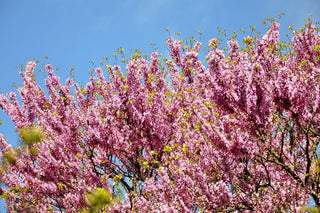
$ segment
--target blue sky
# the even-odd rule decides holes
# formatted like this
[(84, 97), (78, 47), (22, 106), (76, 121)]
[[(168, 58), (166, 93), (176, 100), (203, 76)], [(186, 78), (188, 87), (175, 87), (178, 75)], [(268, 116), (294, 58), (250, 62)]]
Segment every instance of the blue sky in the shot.
[[(267, 17), (277, 17), (282, 11), (286, 15), (280, 19), (280, 32), (282, 36), (289, 32), (287, 27), (292, 24), (295, 29), (303, 26), (308, 15), (312, 15), (314, 21), (320, 20), (320, 0), (314, 0), (229, 0), (129, 0), (115, 1), (103, 0), (0, 0), (0, 92), (13, 91), (12, 83), (21, 83), (20, 77), (15, 67), (27, 62), (26, 58), (37, 58), (46, 63), (50, 63), (55, 67), (60, 67), (58, 73), (64, 79), (68, 76), (71, 66), (75, 68), (76, 81), (87, 82), (89, 69), (95, 68), (87, 61), (94, 60), (97, 66), (104, 56), (111, 57), (121, 45), (129, 54), (130, 49), (140, 49), (145, 53), (151, 53), (150, 43), (154, 43), (161, 53), (166, 54), (165, 41), (168, 36), (166, 28), (170, 29), (171, 34), (181, 32), (180, 38), (183, 39), (192, 36), (198, 37), (198, 30), (204, 31), (201, 41), (206, 44), (209, 39), (217, 36), (217, 26), (226, 29), (230, 36), (234, 30), (238, 31), (243, 28), (249, 29), (249, 25), (256, 25), (258, 31), (265, 32), (267, 28), (260, 23)], [(1, 112), (0, 117), (3, 121), (0, 127), (0, 132), (6, 136), (10, 143), (17, 144), (18, 138), (14, 132), (14, 127), (7, 117)], [(239, 40), (243, 35), (239, 33)]]

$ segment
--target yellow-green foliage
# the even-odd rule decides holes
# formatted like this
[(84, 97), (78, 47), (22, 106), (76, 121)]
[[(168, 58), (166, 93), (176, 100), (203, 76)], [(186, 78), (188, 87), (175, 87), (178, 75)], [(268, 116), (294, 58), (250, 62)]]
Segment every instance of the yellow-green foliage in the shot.
[(26, 145), (31, 145), (35, 143), (41, 142), (42, 138), (43, 138), (43, 134), (40, 128), (32, 126), (30, 127), (26, 127), (20, 130), (20, 136), (23, 141)]
[(3, 154), (3, 158), (10, 164), (15, 164), (16, 160), (16, 155), (14, 151), (12, 150), (8, 150)]
[(98, 187), (96, 190), (90, 193), (87, 193), (87, 198), (89, 202), (89, 210), (86, 210), (82, 212), (84, 213), (92, 213), (100, 211), (105, 207), (111, 204), (112, 200), (112, 196), (108, 191), (103, 188)]
[(308, 207), (306, 206), (302, 208), (302, 210), (307, 212), (314, 213), (320, 213), (320, 208), (314, 207)]

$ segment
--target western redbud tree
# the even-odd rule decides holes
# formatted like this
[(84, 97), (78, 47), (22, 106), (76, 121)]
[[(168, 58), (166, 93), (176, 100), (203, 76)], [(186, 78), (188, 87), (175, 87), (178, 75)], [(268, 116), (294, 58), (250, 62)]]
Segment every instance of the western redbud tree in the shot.
[(229, 50), (227, 54), (219, 48), (218, 39), (210, 39), (204, 62), (198, 59), (201, 42), (196, 42), (188, 48), (182, 41), (167, 39), (171, 59), (161, 59), (154, 51), (148, 61), (138, 55), (127, 62), (125, 74), (118, 65), (106, 67), (108, 79), (104, 76), (102, 68), (95, 68), (96, 75), (92, 76), (86, 86), (81, 86), (69, 79), (63, 85), (49, 64), (47, 66), (46, 93), (34, 79), (35, 62), (29, 62), (22, 74), (23, 86), (18, 89), (21, 102), (13, 92), (0, 96), (0, 107), (11, 117), (25, 145), (14, 148), (1, 135), (0, 144), (2, 159), (1, 180), (3, 184), (1, 191), (9, 212), (96, 212), (100, 211), (131, 212), (304, 212), (311, 198), (315, 207), (320, 207), (320, 161), (319, 157), (320, 125), (320, 35), (310, 22), (300, 31), (294, 31), (291, 43), (279, 42), (279, 24), (272, 23), (267, 33), (260, 38), (246, 37), (242, 48), (234, 38), (228, 41)]

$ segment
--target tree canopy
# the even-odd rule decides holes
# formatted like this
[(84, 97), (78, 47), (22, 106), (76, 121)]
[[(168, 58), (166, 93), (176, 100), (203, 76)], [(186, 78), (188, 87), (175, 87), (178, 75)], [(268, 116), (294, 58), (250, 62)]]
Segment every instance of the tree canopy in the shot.
[(207, 47), (208, 51), (204, 59), (200, 60), (199, 51), (203, 46), (199, 40), (187, 46), (184, 42), (169, 37), (167, 41), (171, 57), (161, 59), (155, 51), (148, 60), (136, 54), (127, 62), (125, 72), (117, 65), (106, 65), (104, 70), (98, 67), (86, 86), (81, 86), (69, 79), (63, 85), (51, 66), (47, 64), (46, 92), (34, 78), (35, 62), (28, 62), (22, 75), (23, 85), (18, 91), (22, 101), (18, 101), (17, 95), (13, 92), (0, 96), (0, 107), (13, 121), (23, 142), (23, 146), (13, 148), (1, 134), (0, 141), (2, 158), (1, 181), (3, 185), (1, 193), (7, 204), (8, 212), (157, 212), (285, 212), (304, 212), (311, 196), (315, 207), (320, 207), (320, 174), (319, 144), (320, 138), (320, 36), (312, 23), (307, 23), (303, 29), (294, 32), (291, 42), (286, 43), (279, 40), (279, 23), (272, 23), (269, 30), (261, 38), (245, 36), (242, 47), (235, 38), (228, 41), (229, 52), (225, 53), (218, 45), (219, 39), (211, 39)]

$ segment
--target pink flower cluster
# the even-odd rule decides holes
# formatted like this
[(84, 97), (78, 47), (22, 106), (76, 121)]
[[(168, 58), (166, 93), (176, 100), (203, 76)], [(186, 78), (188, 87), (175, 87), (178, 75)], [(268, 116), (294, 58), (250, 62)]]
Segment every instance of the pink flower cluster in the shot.
[(227, 55), (217, 47), (217, 39), (212, 39), (209, 44), (210, 49), (203, 62), (198, 58), (202, 43), (196, 42), (193, 47), (185, 48), (181, 42), (168, 38), (171, 60), (161, 61), (157, 53), (153, 53), (149, 61), (141, 58), (133, 59), (127, 63), (126, 74), (117, 66), (106, 66), (110, 74), (107, 80), (101, 68), (96, 68), (96, 76), (91, 78), (84, 88), (68, 79), (63, 86), (51, 66), (47, 65), (46, 93), (32, 77), (36, 64), (29, 61), (25, 72), (21, 72), (24, 85), (18, 91), (22, 99), (20, 104), (15, 93), (0, 96), (0, 108), (10, 116), (18, 130), (34, 126), (40, 129), (43, 135), (42, 141), (13, 149), (1, 135), (0, 140), (2, 159), (1, 180), (5, 187), (1, 188), (2, 197), (6, 200), (9, 212), (77, 212), (88, 208), (87, 192), (99, 187), (111, 192), (114, 199), (113, 203), (104, 207), (105, 211), (122, 212), (301, 212), (311, 196), (315, 206), (320, 207), (320, 163), (319, 159), (320, 123), (320, 37), (312, 24), (307, 24), (303, 30), (294, 35), (287, 51), (282, 50), (283, 43), (279, 42), (279, 24), (274, 23), (262, 38), (246, 43), (245, 49), (234, 40), (228, 41), (229, 51)]

